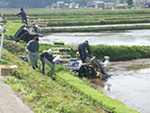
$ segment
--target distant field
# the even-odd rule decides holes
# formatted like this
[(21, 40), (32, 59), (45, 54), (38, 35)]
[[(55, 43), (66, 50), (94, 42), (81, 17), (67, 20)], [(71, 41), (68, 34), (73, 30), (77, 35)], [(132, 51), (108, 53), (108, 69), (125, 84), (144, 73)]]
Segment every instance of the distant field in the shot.
[[(30, 19), (31, 18), (33, 20), (45, 19), (47, 19), (41, 22), (46, 23), (47, 23), (48, 26), (64, 26), (69, 25), (93, 25), (110, 24), (114, 24), (133, 23), (146, 23), (150, 22), (150, 11), (149, 9), (133, 10), (109, 10), (91, 9), (51, 9), (25, 9), (26, 12)], [(12, 16), (15, 14), (20, 11), (18, 10), (20, 9), (1, 9), (2, 14), (6, 14), (8, 20), (19, 20), (21, 19), (16, 16)]]

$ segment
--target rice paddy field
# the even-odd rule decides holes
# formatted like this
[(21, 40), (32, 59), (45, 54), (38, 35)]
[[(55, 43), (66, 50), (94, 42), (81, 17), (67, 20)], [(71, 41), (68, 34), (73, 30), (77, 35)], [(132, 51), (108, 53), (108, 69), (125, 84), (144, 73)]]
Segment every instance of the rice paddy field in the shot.
[[(68, 26), (73, 25), (71, 26), (78, 25), (97, 25), (110, 24), (114, 24), (133, 23), (146, 23), (150, 22), (150, 10), (148, 9), (138, 9), (130, 10), (132, 9), (120, 10), (109, 10), (93, 9), (89, 9), (83, 8), (85, 9), (25, 9), (26, 12), (28, 17), (28, 20), (33, 20), (39, 22), (48, 24), (46, 25), (49, 26)], [(16, 21), (21, 20), (21, 18), (13, 15), (17, 14), (19, 11), (19, 9), (1, 9), (1, 13), (6, 15), (7, 19), (11, 21)]]

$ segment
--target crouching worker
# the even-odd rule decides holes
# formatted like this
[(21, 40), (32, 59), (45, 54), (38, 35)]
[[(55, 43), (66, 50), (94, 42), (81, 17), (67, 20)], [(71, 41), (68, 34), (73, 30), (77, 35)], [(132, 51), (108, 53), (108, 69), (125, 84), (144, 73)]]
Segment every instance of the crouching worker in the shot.
[(41, 68), (43, 75), (45, 72), (45, 64), (47, 64), (50, 68), (51, 66), (52, 71), (54, 69), (53, 56), (52, 50), (50, 49), (48, 50), (43, 51), (40, 55), (41, 65), (42, 63), (42, 68)]

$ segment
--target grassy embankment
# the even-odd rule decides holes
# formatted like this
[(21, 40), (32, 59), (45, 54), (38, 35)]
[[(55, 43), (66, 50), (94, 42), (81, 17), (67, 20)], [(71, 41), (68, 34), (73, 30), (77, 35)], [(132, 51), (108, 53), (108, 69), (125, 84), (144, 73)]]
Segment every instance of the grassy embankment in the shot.
[[(71, 90), (66, 91), (68, 88), (60, 86), (54, 81), (52, 81), (50, 77), (44, 76), (38, 72), (33, 70), (25, 63), (19, 60), (13, 55), (7, 51), (5, 49), (3, 56), (5, 63), (14, 64), (18, 65), (18, 69), (16, 71), (13, 75), (16, 78), (9, 76), (6, 82), (12, 84), (14, 89), (19, 92), (21, 92), (21, 97), (25, 99), (36, 112), (57, 112), (55, 111), (62, 112), (88, 112), (94, 112), (92, 111), (98, 108), (93, 108), (94, 106), (90, 102), (85, 99), (84, 99), (79, 95), (81, 100), (80, 103), (75, 104), (76, 101), (80, 101), (76, 97), (73, 96), (75, 98), (71, 101), (70, 99), (72, 99), (72, 95), (75, 95)], [(115, 113), (124, 113), (122, 112), (131, 113), (137, 113), (136, 111), (132, 109), (127, 107), (122, 103), (116, 100), (117, 99), (112, 99), (101, 92), (92, 88), (86, 83), (82, 80), (77, 77), (72, 76), (72, 73), (62, 68), (63, 67), (56, 66), (56, 67), (55, 71), (50, 71), (53, 76), (55, 76), (58, 81), (59, 79), (57, 78), (60, 78), (72, 87), (89, 98), (90, 99), (99, 104), (103, 107)], [(60, 84), (64, 86), (63, 82), (59, 81)], [(40, 51), (45, 48), (44, 44)], [(10, 43), (6, 45), (14, 44), (10, 42), (9, 42)], [(21, 49), (25, 48), (22, 45)], [(14, 48), (9, 48), (9, 50), (13, 49)], [(100, 111), (94, 111), (97, 112), (102, 112)], [(83, 103), (85, 102), (89, 104), (87, 104)], [(48, 45), (46, 45), (47, 49)], [(71, 97), (69, 96), (71, 93)], [(18, 52), (16, 53), (19, 53), (19, 49)], [(81, 108), (78, 107), (80, 106)]]
[[(17, 58), (17, 56), (24, 53), (24, 44), (15, 43), (15, 42), (8, 41), (8, 44), (5, 40), (4, 47), (7, 48), (10, 52), (3, 50), (3, 54), (2, 59), (0, 62), (1, 64), (16, 65), (18, 66), (17, 70), (15, 70), (13, 74), (5, 76), (7, 79), (6, 83), (11, 84), (14, 90), (18, 92), (21, 98), (25, 100), (32, 109), (37, 113), (51, 113), (49, 112), (56, 113), (78, 113), (76, 112), (83, 113), (88, 113), (86, 112), (93, 113), (105, 113), (104, 111), (93, 105), (94, 104), (83, 97), (79, 94), (70, 89), (63, 84), (61, 83), (59, 84), (50, 77), (43, 75), (37, 69), (36, 71), (29, 67), (27, 63), (22, 61)], [(59, 67), (56, 67), (55, 71), (48, 70), (51, 72), (54, 75), (59, 72)]]

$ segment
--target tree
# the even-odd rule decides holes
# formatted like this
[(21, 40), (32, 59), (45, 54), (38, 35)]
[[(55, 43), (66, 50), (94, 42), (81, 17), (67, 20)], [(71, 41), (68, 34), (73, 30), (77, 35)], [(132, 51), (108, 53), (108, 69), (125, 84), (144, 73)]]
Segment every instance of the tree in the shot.
[(129, 5), (127, 6), (132, 6), (133, 4), (133, 0), (128, 0), (125, 2)]

